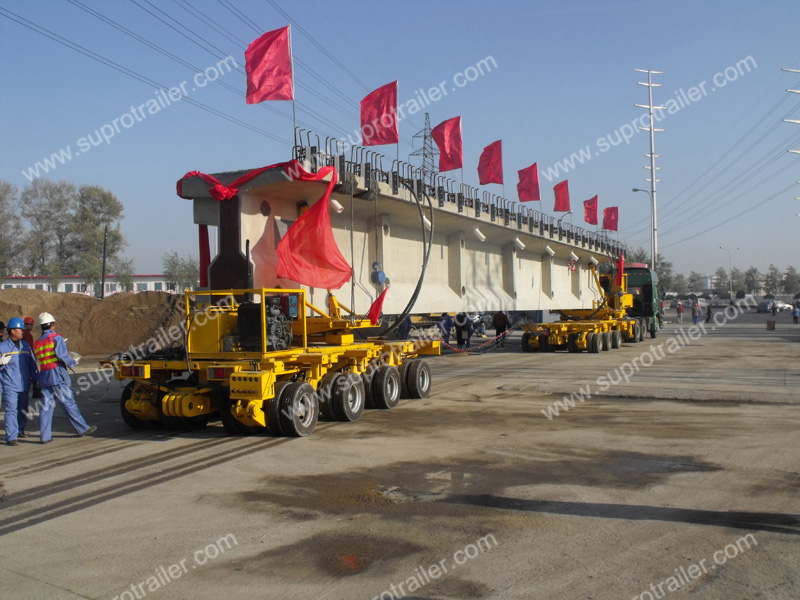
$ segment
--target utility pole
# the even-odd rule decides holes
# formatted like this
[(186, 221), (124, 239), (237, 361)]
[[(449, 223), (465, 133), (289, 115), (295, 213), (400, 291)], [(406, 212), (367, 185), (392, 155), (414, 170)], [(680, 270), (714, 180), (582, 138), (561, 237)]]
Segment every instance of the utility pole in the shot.
[(434, 142), (431, 133), (432, 129), (430, 123), (429, 113), (425, 113), (425, 121), (424, 128), (413, 136), (413, 140), (422, 139), (422, 143), (420, 148), (411, 153), (410, 156), (418, 156), (422, 158), (423, 181), (429, 174), (432, 184), (434, 177), (438, 171), (436, 165), (435, 158), (440, 154)]
[(106, 268), (107, 237), (107, 229), (108, 225), (106, 224), (104, 227), (103, 250), (102, 264), (101, 287), (100, 300), (104, 299), (105, 286)]
[(650, 182), (651, 216), (651, 256), (652, 268), (655, 269), (658, 250), (657, 225), (657, 214), (656, 183), (662, 181), (657, 179), (657, 170), (662, 169), (655, 166), (655, 159), (661, 155), (655, 155), (654, 140), (654, 132), (663, 132), (664, 129), (655, 128), (654, 110), (665, 110), (665, 106), (654, 106), (652, 88), (655, 87), (662, 87), (661, 84), (656, 84), (652, 82), (652, 74), (663, 74), (663, 72), (651, 70), (633, 69), (638, 72), (647, 73), (647, 82), (637, 82), (639, 85), (648, 86), (648, 105), (635, 104), (636, 107), (644, 108), (649, 111), (649, 127), (638, 127), (640, 130), (649, 131), (650, 136), (650, 153), (645, 155), (650, 158), (650, 165), (643, 168), (650, 170), (650, 178), (645, 180)]

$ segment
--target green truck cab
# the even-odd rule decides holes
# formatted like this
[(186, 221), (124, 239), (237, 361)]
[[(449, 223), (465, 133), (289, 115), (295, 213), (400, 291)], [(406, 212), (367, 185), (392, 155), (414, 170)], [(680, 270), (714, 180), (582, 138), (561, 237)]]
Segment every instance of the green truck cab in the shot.
[(663, 290), (659, 283), (657, 274), (645, 263), (633, 263), (624, 266), (624, 272), (627, 276), (627, 290), (633, 297), (633, 307), (627, 310), (630, 316), (644, 318), (647, 323), (647, 328), (652, 338), (656, 338), (658, 330), (663, 327)]

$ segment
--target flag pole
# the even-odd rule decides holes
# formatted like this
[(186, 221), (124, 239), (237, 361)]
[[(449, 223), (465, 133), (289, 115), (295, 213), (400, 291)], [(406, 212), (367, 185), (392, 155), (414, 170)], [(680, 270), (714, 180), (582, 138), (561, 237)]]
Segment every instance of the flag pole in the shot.
[(289, 45), (291, 66), (292, 78), (292, 107), (293, 129), (293, 133), (294, 145), (297, 146), (297, 135), (296, 116), (295, 93), (295, 80), (294, 75), (295, 71), (294, 66), (293, 59), (292, 36), (291, 25), (289, 25)]

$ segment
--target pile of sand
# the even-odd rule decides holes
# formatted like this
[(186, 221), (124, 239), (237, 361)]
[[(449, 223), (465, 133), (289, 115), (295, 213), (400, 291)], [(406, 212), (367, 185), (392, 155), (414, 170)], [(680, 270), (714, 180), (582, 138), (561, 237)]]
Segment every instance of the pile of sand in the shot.
[(50, 312), (56, 319), (55, 329), (67, 339), (69, 349), (84, 355), (108, 356), (113, 353), (127, 350), (157, 336), (160, 328), (168, 328), (185, 322), (185, 310), (182, 296), (160, 292), (120, 293), (101, 300), (88, 296), (70, 293), (55, 293), (37, 290), (15, 288), (0, 290), (0, 320), (7, 324), (12, 317), (32, 316), (36, 321), (33, 332), (34, 339), (39, 338), (38, 315), (42, 312)]

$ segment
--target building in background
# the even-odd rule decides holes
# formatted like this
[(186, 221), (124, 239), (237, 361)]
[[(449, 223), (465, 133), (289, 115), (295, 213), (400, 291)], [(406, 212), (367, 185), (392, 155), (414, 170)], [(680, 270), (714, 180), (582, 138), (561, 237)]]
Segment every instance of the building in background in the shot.
[[(10, 276), (2, 278), (2, 289), (10, 289), (14, 288), (35, 289), (57, 292), (76, 293), (93, 296), (99, 296), (99, 288), (97, 289), (82, 276), (72, 275), (67, 275), (60, 278), (59, 282), (54, 285), (48, 276)], [(162, 291), (174, 294), (177, 290), (167, 284), (164, 274), (153, 274), (151, 275), (135, 275), (131, 276), (133, 283), (133, 292), (152, 291)], [(115, 275), (106, 275), (105, 294), (107, 296), (124, 291), (124, 287)]]

